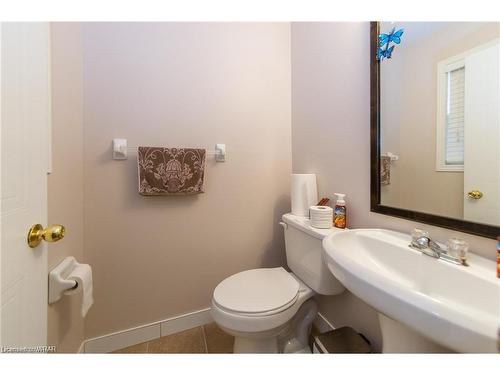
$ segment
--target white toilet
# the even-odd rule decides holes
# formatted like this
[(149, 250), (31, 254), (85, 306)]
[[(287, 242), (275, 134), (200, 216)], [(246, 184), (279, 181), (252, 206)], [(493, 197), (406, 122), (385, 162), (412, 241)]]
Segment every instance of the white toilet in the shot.
[(335, 295), (344, 292), (344, 287), (331, 273), (322, 260), (322, 239), (329, 234), (340, 229), (317, 229), (310, 226), (308, 218), (285, 214), (280, 224), (284, 227), (287, 263), (293, 273), (289, 273), (283, 268), (264, 268), (248, 270), (232, 275), (221, 282), (214, 290), (211, 313), (216, 323), (225, 331), (235, 337), (234, 353), (305, 353), (310, 352), (308, 340), (311, 325), (317, 313), (316, 303), (311, 297), (316, 293), (326, 295)]

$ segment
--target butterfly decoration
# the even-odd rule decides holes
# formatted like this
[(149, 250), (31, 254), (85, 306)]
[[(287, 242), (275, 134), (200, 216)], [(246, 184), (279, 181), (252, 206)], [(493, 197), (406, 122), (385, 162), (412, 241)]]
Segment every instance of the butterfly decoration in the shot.
[[(405, 30), (402, 28), (396, 31), (393, 27), (389, 33), (380, 33), (378, 39), (379, 39), (377, 51), (377, 61), (381, 61), (385, 58), (392, 58), (392, 53), (396, 44), (400, 44), (402, 36)], [(389, 45), (393, 42), (393, 46)]]
[(384, 49), (380, 48), (377, 49), (377, 60), (380, 61), (384, 58), (391, 58), (393, 49), (394, 49), (394, 45), (389, 48)]
[(401, 40), (401, 37), (404, 32), (404, 29), (400, 29), (396, 32), (394, 27), (389, 34), (381, 33), (379, 36), (379, 46), (382, 46), (390, 42), (394, 42), (396, 44), (400, 44)]

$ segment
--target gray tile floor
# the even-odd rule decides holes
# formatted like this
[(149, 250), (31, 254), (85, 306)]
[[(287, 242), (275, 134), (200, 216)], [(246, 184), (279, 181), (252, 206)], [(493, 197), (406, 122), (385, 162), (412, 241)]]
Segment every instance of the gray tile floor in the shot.
[(223, 331), (214, 323), (205, 325), (160, 338), (121, 349), (113, 353), (129, 354), (134, 353), (142, 354), (149, 353), (191, 353), (195, 354), (210, 353), (233, 353), (234, 338)]

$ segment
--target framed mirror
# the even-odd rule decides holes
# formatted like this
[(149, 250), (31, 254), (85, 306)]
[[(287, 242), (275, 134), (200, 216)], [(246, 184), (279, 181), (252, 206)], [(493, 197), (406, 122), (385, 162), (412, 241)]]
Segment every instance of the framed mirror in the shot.
[(371, 111), (371, 211), (492, 238), (500, 236), (500, 22), (372, 22), (370, 27)]

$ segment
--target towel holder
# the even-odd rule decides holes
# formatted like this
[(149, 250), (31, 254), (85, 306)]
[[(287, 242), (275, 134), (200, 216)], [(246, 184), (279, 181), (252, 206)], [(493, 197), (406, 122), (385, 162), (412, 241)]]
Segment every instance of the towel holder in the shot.
[[(138, 147), (127, 147), (127, 139), (119, 138), (115, 138), (117, 139), (113, 139), (113, 145), (112, 149), (113, 153), (113, 160), (124, 160), (128, 158), (128, 151), (137, 151)], [(215, 144), (215, 151), (207, 151), (207, 155), (211, 155), (215, 156), (215, 162), (226, 162), (226, 144)]]

